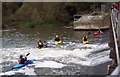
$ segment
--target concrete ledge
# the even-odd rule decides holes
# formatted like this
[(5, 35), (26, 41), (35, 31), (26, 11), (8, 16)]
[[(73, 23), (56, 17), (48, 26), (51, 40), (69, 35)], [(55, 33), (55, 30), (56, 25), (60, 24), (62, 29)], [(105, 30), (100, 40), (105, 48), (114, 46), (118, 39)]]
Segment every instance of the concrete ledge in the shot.
[(76, 30), (77, 29), (82, 30), (80, 29), (85, 30), (89, 29), (92, 30), (90, 29), (94, 30), (95, 28), (95, 30), (100, 28), (101, 29), (109, 29), (110, 21), (109, 22), (110, 16), (109, 12), (108, 14), (96, 15), (90, 15), (92, 14), (88, 15), (84, 15), (76, 21), (74, 21), (74, 25), (73, 29)]
[(81, 25), (83, 26), (74, 26), (73, 30), (74, 29), (77, 30), (75, 29), (84, 30), (91, 29), (92, 30), (93, 29), (98, 30), (99, 28), (102, 29), (109, 29), (109, 26), (99, 27), (93, 25), (89, 26), (89, 24), (86, 28), (86, 25)]

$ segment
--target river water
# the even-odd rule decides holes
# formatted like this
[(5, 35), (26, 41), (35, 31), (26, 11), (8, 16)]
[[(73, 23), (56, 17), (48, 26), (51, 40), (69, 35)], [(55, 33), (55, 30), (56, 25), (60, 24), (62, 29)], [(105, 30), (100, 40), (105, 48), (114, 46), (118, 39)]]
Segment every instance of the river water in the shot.
[[(0, 32), (2, 32), (2, 48), (0, 48), (0, 51), (2, 55), (0, 55), (0, 66), (1, 72), (0, 70), (0, 75), (105, 75), (107, 71), (107, 64), (112, 61), (111, 60), (109, 57), (109, 55), (110, 49), (108, 45), (109, 39), (108, 34), (108, 30), (103, 31), (104, 33), (105, 34), (98, 35), (96, 36), (92, 34), (96, 31), (75, 31), (72, 29), (66, 29), (59, 27), (53, 27), (51, 28), (33, 28), (17, 29), (13, 29), (1, 30)], [(31, 53), (30, 54), (28, 57), (29, 61), (31, 59), (36, 59), (36, 61), (34, 63), (24, 67), (17, 69), (10, 70), (12, 69), (10, 68), (18, 63), (18, 61), (19, 55), (22, 54), (25, 56), (27, 53)], [(43, 40), (41, 41), (45, 41), (52, 47), (44, 48), (40, 49), (36, 48), (36, 44), (39, 39)], [(56, 34), (58, 34), (61, 39), (63, 39), (62, 44), (60, 45), (55, 45), (53, 42), (49, 41), (54, 39)], [(81, 43), (83, 35), (87, 35), (90, 37), (88, 38), (89, 44), (83, 44)], [(90, 35), (87, 34), (90, 32)], [(68, 40), (63, 40), (66, 39)]]

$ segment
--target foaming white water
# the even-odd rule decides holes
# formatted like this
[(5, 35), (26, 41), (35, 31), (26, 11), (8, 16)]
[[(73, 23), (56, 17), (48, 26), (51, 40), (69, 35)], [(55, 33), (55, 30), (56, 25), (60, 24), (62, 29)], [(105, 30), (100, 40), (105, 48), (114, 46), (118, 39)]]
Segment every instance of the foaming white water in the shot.
[(2, 71), (2, 64), (1, 64), (3, 59), (2, 58), (2, 49), (0, 49), (0, 74)]
[[(69, 61), (69, 63), (78, 64), (78, 65), (81, 64), (79, 65), (90, 66), (95, 66), (100, 64), (103, 63), (111, 61), (112, 59), (109, 58), (109, 55), (105, 56), (98, 56), (87, 59), (89, 60), (81, 61), (76, 59), (74, 60)], [(109, 54), (109, 51), (108, 52)]]
[(84, 50), (82, 54), (82, 51), (80, 55), (84, 56), (85, 58), (86, 56), (86, 60), (82, 60), (84, 61), (78, 59), (74, 59), (69, 61), (69, 63), (78, 64), (88, 66), (95, 66), (100, 64), (103, 63), (110, 61), (112, 60), (109, 58), (110, 49), (109, 51), (110, 47), (109, 48), (108, 44), (94, 45), (89, 45), (87, 44), (82, 47), (86, 47), (85, 46), (89, 47), (89, 46), (93, 48), (85, 51)]
[(34, 71), (36, 71), (32, 68), (24, 67), (16, 71), (14, 70), (2, 73), (0, 73), (0, 75), (15, 75), (17, 73), (21, 73), (27, 75), (36, 75)]
[[(3, 61), (11, 61), (16, 63), (18, 60), (20, 54), (23, 54), (24, 56), (28, 53), (29, 53), (31, 54), (27, 56), (28, 60), (32, 59), (36, 59), (35, 64), (32, 65), (35, 65), (35, 68), (41, 68), (45, 67), (52, 68), (61, 68), (65, 66), (67, 66), (67, 64), (74, 64), (86, 66), (95, 66), (100, 64), (103, 63), (107, 62), (111, 60), (109, 57), (109, 52), (110, 52), (108, 44), (100, 44), (102, 45), (96, 44), (72, 44), (78, 46), (78, 48), (73, 50), (59, 49), (61, 48), (55, 49), (57, 48), (44, 48), (40, 49), (36, 48), (28, 48), (30, 47), (22, 48), (3, 48), (2, 51)], [(23, 71), (21, 72), (25, 74), (31, 74), (31, 71), (29, 71), (28, 70), (30, 69), (26, 67), (27, 71), (29, 72), (27, 72), (25, 73), (25, 69), (21, 69), (16, 71), (11, 71), (3, 73), (0, 73), (1, 76), (1, 74), (6, 75), (15, 74), (15, 73)], [(43, 62), (40, 62), (41, 61)]]
[(46, 61), (44, 62), (37, 62), (35, 67), (38, 68), (42, 67), (55, 68), (61, 68), (65, 66), (67, 66), (61, 63), (59, 63), (52, 61)]
[(0, 49), (0, 63), (2, 63), (2, 49)]
[[(85, 62), (86, 60), (89, 61), (91, 60), (89, 59), (93, 58), (93, 59), (97, 57), (95, 57), (96, 54), (92, 57), (90, 58), (90, 57), (87, 56), (90, 55), (92, 56), (95, 52), (96, 53), (99, 51), (103, 49), (109, 48), (108, 45), (109, 44), (94, 45), (90, 44), (86, 44), (81, 47), (91, 47), (91, 49), (80, 49), (68, 50), (62, 49), (46, 48), (39, 49), (37, 48), (13, 48), (3, 49), (4, 54), (3, 55), (3, 59), (6, 59), (6, 61), (12, 61), (16, 60), (17, 61), (19, 57), (20, 54), (23, 54), (24, 56), (28, 53), (30, 53), (30, 56), (29, 54), (28, 59), (34, 59), (39, 60), (47, 58), (51, 58), (55, 59), (57, 58), (61, 58), (66, 59), (62, 57), (67, 57), (72, 59), (73, 60), (78, 59), (77, 62), (79, 59), (79, 62), (82, 58)], [(104, 53), (104, 54), (100, 54), (99, 56), (102, 56), (100, 55), (104, 56), (106, 54), (109, 54), (109, 51), (105, 52)], [(100, 53), (101, 53), (103, 52), (98, 52)]]

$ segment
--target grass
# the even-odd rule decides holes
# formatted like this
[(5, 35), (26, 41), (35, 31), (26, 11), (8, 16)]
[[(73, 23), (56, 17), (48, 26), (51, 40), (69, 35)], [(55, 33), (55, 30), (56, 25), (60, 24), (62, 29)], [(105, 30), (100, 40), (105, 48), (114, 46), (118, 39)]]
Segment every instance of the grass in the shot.
[(16, 24), (19, 24), (25, 26), (29, 26), (34, 25), (34, 23), (30, 21), (15, 21)]
[(50, 27), (59, 26), (63, 24), (60, 22), (53, 22), (49, 23), (37, 24), (34, 26), (39, 27)]
[(15, 21), (15, 23), (23, 26), (30, 26), (34, 25), (36, 27), (49, 27), (58, 26), (62, 25), (62, 23), (57, 21), (58, 22), (45, 23), (41, 24), (37, 24), (31, 21), (25, 21), (21, 20), (23, 21)]

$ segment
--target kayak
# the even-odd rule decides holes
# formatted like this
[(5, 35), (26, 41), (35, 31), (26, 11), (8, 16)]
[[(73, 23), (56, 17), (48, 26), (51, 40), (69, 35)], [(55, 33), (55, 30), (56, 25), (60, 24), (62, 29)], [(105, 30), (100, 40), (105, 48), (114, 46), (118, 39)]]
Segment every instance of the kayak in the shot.
[(102, 33), (95, 32), (94, 35), (98, 35)]
[(12, 67), (12, 69), (19, 68), (20, 68), (29, 64), (31, 64), (36, 60), (34, 59), (30, 60), (29, 60), (24, 64), (18, 64)]
[(55, 41), (55, 44), (60, 44), (62, 42), (60, 41)]
[[(43, 48), (47, 48), (52, 46), (51, 45), (44, 45)], [(36, 48), (39, 48), (37, 45)]]
[(89, 42), (87, 41), (83, 41), (83, 43), (87, 44)]
[(101, 30), (99, 34), (99, 32), (92, 33), (95, 35), (98, 35), (103, 33)]

